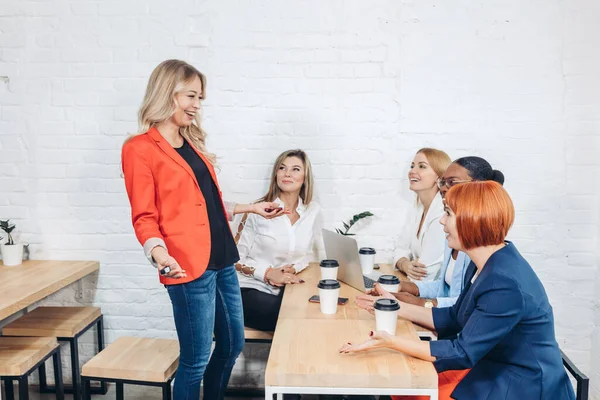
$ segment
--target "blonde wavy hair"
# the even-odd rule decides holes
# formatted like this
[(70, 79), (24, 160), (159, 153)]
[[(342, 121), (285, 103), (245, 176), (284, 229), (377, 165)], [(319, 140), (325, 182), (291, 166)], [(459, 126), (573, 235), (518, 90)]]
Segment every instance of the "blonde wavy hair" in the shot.
[(452, 162), (450, 157), (444, 151), (432, 148), (420, 148), (415, 154), (424, 154), (433, 170), (434, 170), (438, 177), (442, 177), (448, 167)]
[[(196, 77), (200, 79), (202, 86), (202, 99), (206, 94), (206, 77), (194, 67), (184, 61), (172, 59), (161, 62), (153, 71), (149, 79), (144, 98), (138, 113), (138, 133), (129, 136), (125, 142), (136, 136), (147, 132), (151, 127), (170, 118), (177, 107), (176, 96), (182, 89)], [(195, 147), (214, 165), (216, 161), (216, 155), (207, 151), (206, 144), (207, 133), (201, 128), (201, 116), (199, 111), (190, 126), (180, 128), (180, 134)]]
[(311, 202), (313, 195), (313, 184), (314, 180), (310, 161), (307, 155), (303, 150), (297, 149), (283, 151), (277, 158), (273, 166), (272, 172), (271, 174), (269, 188), (267, 194), (256, 202), (271, 202), (278, 198), (281, 192), (281, 190), (277, 184), (277, 173), (281, 164), (289, 157), (298, 157), (302, 162), (304, 166), (304, 170), (305, 174), (304, 178), (304, 182), (300, 190), (300, 197), (305, 205), (307, 205)]
[[(438, 177), (438, 179), (443, 176), (446, 170), (451, 163), (451, 158), (444, 151), (432, 148), (421, 148), (414, 154), (421, 154), (425, 155), (430, 166), (434, 171)], [(417, 194), (416, 200), (415, 200), (417, 204), (421, 201)], [(436, 194), (439, 190), (436, 185)]]

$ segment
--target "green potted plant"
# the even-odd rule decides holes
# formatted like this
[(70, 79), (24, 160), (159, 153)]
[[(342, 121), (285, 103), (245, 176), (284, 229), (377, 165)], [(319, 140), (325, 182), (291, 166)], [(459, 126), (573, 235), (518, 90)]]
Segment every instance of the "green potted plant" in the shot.
[[(11, 233), (13, 232), (16, 226), (8, 220), (0, 220), (0, 229), (6, 233), (6, 242), (1, 244), (0, 245), (0, 253), (1, 251), (4, 266), (10, 266), (21, 265), (23, 258), (23, 244), (15, 242)], [(4, 237), (1, 238), (4, 240)]]
[(360, 220), (375, 215), (370, 212), (371, 211), (366, 211), (361, 213), (360, 213), (353, 216), (351, 220), (347, 222), (343, 222), (344, 230), (336, 228), (336, 232), (342, 235), (349, 236), (356, 235), (352, 233), (349, 233), (350, 228)]

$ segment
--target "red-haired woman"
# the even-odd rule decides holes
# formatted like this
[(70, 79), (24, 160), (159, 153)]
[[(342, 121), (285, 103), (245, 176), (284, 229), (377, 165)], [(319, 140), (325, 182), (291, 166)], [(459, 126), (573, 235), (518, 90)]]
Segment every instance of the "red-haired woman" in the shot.
[[(439, 336), (439, 341), (425, 342), (412, 337), (393, 336), (380, 332), (371, 332), (371, 338), (364, 343), (344, 345), (339, 352), (348, 353), (384, 347), (391, 348), (424, 360), (432, 361), (439, 374), (439, 399), (539, 399), (568, 400), (575, 399), (575, 394), (564, 369), (558, 345), (555, 338), (553, 313), (543, 286), (532, 268), (512, 243), (504, 240), (514, 220), (513, 203), (504, 188), (496, 182), (488, 181), (455, 185), (446, 193), (445, 214), (441, 221), (450, 247), (465, 252), (473, 261), (466, 274), (467, 284), (453, 307), (428, 309), (410, 304), (401, 304), (399, 316), (435, 330)], [(389, 293), (381, 291), (381, 295), (393, 298)]]

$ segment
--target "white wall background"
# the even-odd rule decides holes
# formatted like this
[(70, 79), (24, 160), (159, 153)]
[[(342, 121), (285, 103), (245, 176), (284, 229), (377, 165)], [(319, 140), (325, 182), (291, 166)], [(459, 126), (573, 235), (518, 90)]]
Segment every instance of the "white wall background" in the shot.
[[(210, 149), (220, 155), (220, 181), (227, 199), (249, 202), (264, 193), (270, 164), (280, 151), (297, 146), (308, 151), (315, 168), (318, 195), (331, 228), (358, 211), (371, 210), (377, 216), (358, 228), (360, 242), (377, 247), (379, 261), (390, 261), (393, 239), (412, 200), (405, 176), (413, 153), (422, 146), (433, 146), (446, 150), (452, 158), (470, 154), (482, 155), (503, 172), (518, 211), (511, 237), (541, 276), (555, 310), (557, 336), (562, 349), (592, 377), (596, 398), (600, 398), (600, 289), (598, 239), (600, 235), (598, 187), (600, 167), (600, 73), (600, 3), (595, 0), (461, 0), (449, 2), (428, 0), (326, 1), (133, 1), (0, 0), (0, 74), (10, 78), (10, 84), (0, 84), (0, 217), (15, 219), (23, 240), (31, 244), (33, 258), (101, 260), (101, 274), (85, 279), (85, 301), (101, 306), (106, 317), (107, 340), (123, 335), (175, 337), (169, 301), (132, 234), (128, 204), (119, 170), (120, 146), (127, 133), (136, 131), (136, 114), (150, 71), (166, 58), (184, 58), (207, 74), (209, 82), (205, 110)], [(74, 304), (74, 290), (64, 290), (47, 302)]]

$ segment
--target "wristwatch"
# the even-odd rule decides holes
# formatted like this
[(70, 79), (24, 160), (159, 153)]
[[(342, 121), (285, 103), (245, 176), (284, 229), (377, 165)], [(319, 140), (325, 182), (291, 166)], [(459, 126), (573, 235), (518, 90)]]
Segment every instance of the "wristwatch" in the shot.
[(430, 309), (434, 307), (433, 301), (430, 299), (426, 299), (426, 301), (424, 305), (425, 308), (429, 308)]

